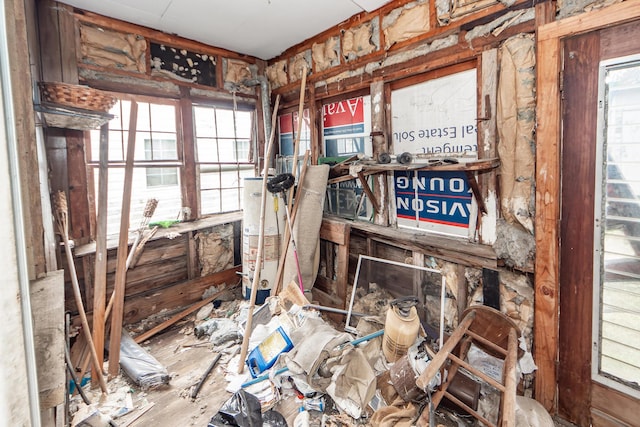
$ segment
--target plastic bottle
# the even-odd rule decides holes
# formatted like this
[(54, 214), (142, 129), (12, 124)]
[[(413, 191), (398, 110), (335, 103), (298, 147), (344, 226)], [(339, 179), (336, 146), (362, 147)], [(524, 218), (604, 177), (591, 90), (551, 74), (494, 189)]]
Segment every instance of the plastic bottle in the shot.
[(299, 407), (299, 412), (295, 419), (294, 418), (293, 427), (309, 427), (310, 423), (310, 415), (308, 411), (303, 407)]
[(388, 363), (395, 362), (407, 353), (408, 349), (415, 341), (417, 337), (420, 325), (420, 321), (416, 310), (417, 298), (412, 297), (393, 300), (390, 304), (386, 317), (383, 340), (383, 352)]

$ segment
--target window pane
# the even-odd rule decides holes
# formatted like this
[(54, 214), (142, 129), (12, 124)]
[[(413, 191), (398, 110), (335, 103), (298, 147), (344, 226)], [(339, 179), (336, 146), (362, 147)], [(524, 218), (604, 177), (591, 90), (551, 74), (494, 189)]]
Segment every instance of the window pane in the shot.
[(196, 142), (197, 160), (200, 162), (216, 162), (219, 160), (218, 153), (217, 140), (210, 138), (197, 138)]
[(252, 116), (251, 112), (243, 111), (237, 111), (236, 114), (236, 136), (240, 138), (246, 139), (250, 139), (251, 135), (252, 127)]
[[(135, 230), (142, 221), (142, 215), (148, 199), (155, 198), (159, 201), (151, 221), (155, 221), (163, 219), (176, 219), (181, 209), (181, 195), (179, 183), (157, 187), (151, 187), (147, 185), (147, 168), (136, 168), (133, 174), (130, 219), (130, 230)], [(108, 201), (107, 214), (108, 218), (107, 233), (111, 235), (118, 235), (120, 227), (120, 214), (122, 207), (122, 199), (124, 187), (124, 168), (110, 168), (108, 178)], [(98, 168), (94, 169), (95, 190), (97, 195), (99, 185)], [(177, 168), (166, 168), (174, 170), (177, 181)]]
[(232, 110), (216, 109), (217, 131), (218, 136), (227, 138), (235, 136), (235, 128), (236, 123), (234, 123), (234, 113)]
[(176, 125), (175, 108), (171, 105), (165, 105), (151, 104), (151, 130), (158, 132), (165, 132), (176, 133)]
[(219, 190), (206, 190), (201, 192), (201, 210), (203, 214), (207, 214), (218, 213), (222, 212), (222, 209), (220, 201), (220, 194)]
[(197, 138), (207, 137), (212, 138), (216, 136), (215, 123), (215, 109), (211, 108), (199, 107), (197, 106), (193, 108), (194, 113), (195, 129), (195, 134)]
[(239, 202), (240, 194), (240, 190), (234, 189), (226, 189), (221, 191), (222, 200), (224, 207), (224, 211), (231, 211), (240, 209), (240, 200)]
[(216, 107), (199, 106), (194, 108), (197, 160), (199, 164), (199, 181), (201, 213), (206, 214), (231, 211), (240, 209), (241, 202), (239, 198), (242, 193), (243, 183), (243, 177), (254, 175), (254, 166), (250, 162), (250, 154), (254, 132), (253, 123), (254, 112), (248, 111), (235, 111), (231, 109)]
[[(151, 131), (150, 108), (148, 103), (138, 102), (137, 123), (137, 131)], [(123, 124), (127, 130), (129, 122), (127, 118), (127, 121), (123, 123)]]

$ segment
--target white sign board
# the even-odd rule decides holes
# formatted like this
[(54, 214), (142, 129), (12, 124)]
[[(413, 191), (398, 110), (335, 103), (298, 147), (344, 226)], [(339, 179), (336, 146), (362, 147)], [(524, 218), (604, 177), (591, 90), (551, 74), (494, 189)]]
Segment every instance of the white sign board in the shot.
[(458, 154), (465, 153), (477, 156), (477, 84), (476, 69), (461, 72), (400, 89), (394, 90), (391, 97), (392, 110), (393, 152), (397, 154), (408, 152), (415, 154), (433, 153), (437, 155)]

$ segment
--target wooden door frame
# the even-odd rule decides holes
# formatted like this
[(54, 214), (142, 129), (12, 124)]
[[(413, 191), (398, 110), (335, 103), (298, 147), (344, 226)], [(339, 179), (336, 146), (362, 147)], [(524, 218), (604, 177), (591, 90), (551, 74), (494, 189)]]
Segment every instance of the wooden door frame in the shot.
[(560, 80), (562, 44), (566, 38), (635, 20), (640, 17), (640, 2), (629, 1), (617, 4), (543, 25), (537, 29), (537, 94), (538, 101), (536, 118), (537, 122), (536, 177), (536, 209), (535, 226), (536, 234), (534, 345), (534, 355), (538, 369), (535, 382), (535, 398), (552, 413), (557, 412), (557, 368), (559, 341), (559, 259), (560, 208), (561, 117)]

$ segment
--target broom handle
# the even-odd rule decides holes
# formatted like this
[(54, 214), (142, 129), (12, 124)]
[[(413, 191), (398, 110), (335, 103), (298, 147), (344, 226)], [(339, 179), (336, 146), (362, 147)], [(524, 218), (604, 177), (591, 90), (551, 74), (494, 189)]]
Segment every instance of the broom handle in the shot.
[[(264, 241), (264, 230), (267, 186), (269, 161), (271, 157), (273, 150), (276, 126), (272, 126), (271, 132), (265, 154), (261, 198), (261, 211), (259, 226), (259, 234), (254, 275), (252, 282), (248, 315), (240, 353), (240, 360), (238, 368), (238, 374), (242, 374), (244, 369), (244, 362), (247, 353), (250, 335), (252, 329), (253, 315), (262, 265), (262, 261)], [(280, 101), (280, 94), (277, 94), (272, 116), (272, 123), (275, 123)]]
[(101, 389), (103, 393), (108, 394), (106, 382), (99, 361), (92, 337), (86, 314), (82, 300), (80, 289), (68, 237), (65, 230), (60, 230), (63, 238), (66, 256), (69, 267), (69, 271), (71, 278), (74, 295), (76, 303), (81, 319), (83, 331), (90, 350), (91, 356)]

